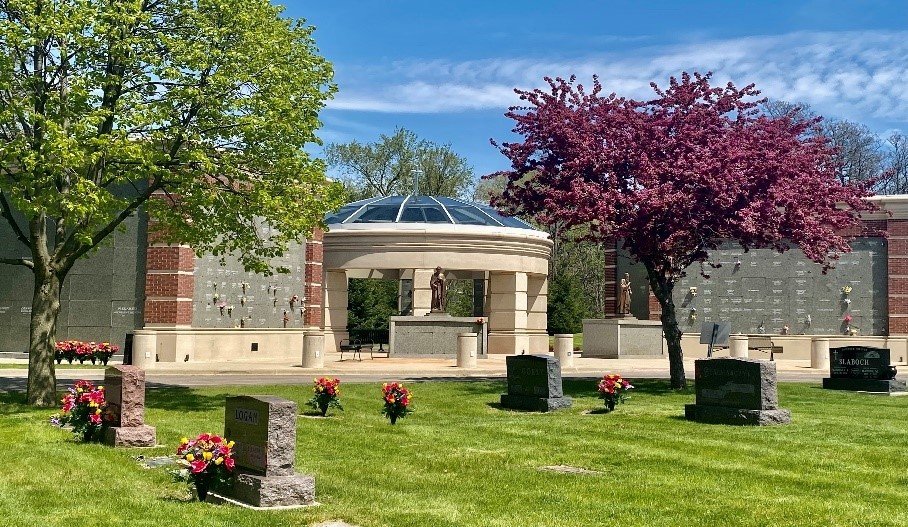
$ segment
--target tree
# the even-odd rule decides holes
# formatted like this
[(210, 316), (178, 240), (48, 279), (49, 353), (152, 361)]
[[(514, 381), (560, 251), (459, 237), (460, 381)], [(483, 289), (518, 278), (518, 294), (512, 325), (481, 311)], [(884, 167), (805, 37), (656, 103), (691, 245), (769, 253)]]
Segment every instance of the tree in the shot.
[(587, 317), (590, 309), (583, 294), (580, 282), (576, 275), (562, 273), (554, 277), (551, 282), (547, 310), (547, 320), (549, 334), (555, 334), (578, 333), (582, 332), (582, 320)]
[(346, 185), (351, 189), (351, 196), (357, 199), (378, 196), (404, 195), (412, 193), (414, 172), (419, 171), (419, 194), (426, 195), (461, 197), (465, 195), (472, 181), (472, 169), (464, 158), (454, 153), (449, 145), (438, 145), (426, 140), (420, 140), (414, 132), (399, 127), (392, 136), (382, 135), (378, 142), (363, 144), (356, 141), (346, 144), (333, 143), (326, 146), (324, 153), (329, 166), (338, 169), (344, 176)]
[[(3, 259), (1, 263), (24, 266), (34, 273), (27, 400), (30, 404), (53, 405), (56, 401), (53, 353), (61, 286), (75, 262), (100, 245), (128, 217), (142, 206), (158, 223), (161, 240), (190, 244), (198, 253), (235, 254), (249, 271), (270, 272), (267, 259), (283, 252), (289, 243), (311, 233), (326, 211), (339, 204), (343, 189), (325, 180), (323, 163), (308, 156), (302, 146), (317, 141), (318, 112), (334, 92), (331, 65), (316, 54), (311, 26), (280, 17), (281, 10), (265, 0), (1, 0), (0, 15), (0, 211), (22, 246), (24, 257)], [(261, 236), (263, 224), (273, 235)]]
[(908, 193), (908, 136), (895, 132), (890, 135), (887, 141), (888, 150), (885, 161), (885, 169), (879, 187), (881, 192), (889, 194), (901, 194)]
[(512, 169), (502, 172), (510, 181), (499, 202), (507, 209), (522, 211), (549, 225), (557, 220), (570, 225), (589, 225), (591, 236), (620, 239), (625, 250), (645, 267), (650, 287), (662, 307), (661, 319), (669, 353), (671, 384), (675, 389), (687, 387), (672, 289), (690, 264), (708, 262), (710, 252), (726, 240), (737, 240), (745, 250), (764, 246), (781, 252), (798, 246), (808, 258), (828, 268), (839, 253), (850, 250), (843, 230), (860, 225), (858, 212), (876, 209), (863, 198), (870, 195), (866, 185), (838, 181), (834, 150), (821, 135), (810, 137), (804, 132), (819, 121), (795, 119), (791, 113), (775, 119), (759, 113), (753, 84), (740, 89), (731, 84), (716, 88), (709, 84), (710, 75), (682, 74), (681, 79), (671, 78), (665, 91), (652, 83), (656, 98), (643, 102), (611, 95), (601, 96), (602, 86), (595, 76), (591, 93), (572, 79), (546, 79), (551, 90), (515, 90), (527, 106), (511, 108), (506, 115), (516, 122), (514, 132), (524, 137), (523, 143), (493, 143), (511, 161)]

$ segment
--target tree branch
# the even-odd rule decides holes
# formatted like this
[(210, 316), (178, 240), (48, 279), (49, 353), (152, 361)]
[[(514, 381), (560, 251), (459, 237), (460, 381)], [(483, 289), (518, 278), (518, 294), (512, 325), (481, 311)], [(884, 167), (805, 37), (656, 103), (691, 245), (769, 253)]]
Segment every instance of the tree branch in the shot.
[(23, 266), (29, 269), (34, 269), (34, 264), (31, 260), (24, 258), (0, 258), (0, 264), (19, 265)]
[(0, 191), (0, 215), (5, 218), (15, 233), (17, 239), (27, 247), (31, 247), (30, 241), (13, 216), (11, 207), (6, 197), (4, 192)]

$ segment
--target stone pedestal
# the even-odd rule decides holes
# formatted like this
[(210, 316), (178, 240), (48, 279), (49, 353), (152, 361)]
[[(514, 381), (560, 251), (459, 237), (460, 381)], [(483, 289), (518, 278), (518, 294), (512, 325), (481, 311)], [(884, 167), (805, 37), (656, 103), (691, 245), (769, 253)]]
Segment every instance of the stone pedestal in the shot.
[(838, 378), (823, 378), (822, 385), (824, 389), (843, 390), (857, 391), (887, 394), (885, 393), (906, 392), (906, 382), (895, 379), (884, 380), (874, 379), (860, 379)]
[(661, 322), (639, 320), (633, 317), (628, 317), (604, 319), (584, 319), (583, 324), (584, 341), (583, 348), (583, 357), (616, 358), (663, 358), (667, 349), (663, 336)]
[(109, 410), (114, 414), (114, 421), (111, 427), (105, 432), (104, 443), (116, 447), (151, 447), (156, 446), (156, 429), (144, 424), (145, 378), (145, 373), (143, 369), (130, 365), (116, 365), (106, 369), (104, 381), (105, 395)]
[[(445, 313), (433, 313), (422, 316), (390, 316), (389, 343), (391, 357), (413, 357), (456, 358), (458, 349), (458, 335), (471, 332), (480, 336), (486, 325), (477, 323), (476, 317), (453, 317)], [(483, 339), (477, 336), (477, 357), (486, 354), (480, 346)]]
[(458, 347), (456, 365), (459, 368), (475, 368), (477, 365), (477, 333), (460, 333), (458, 336)]
[(729, 338), (729, 352), (731, 357), (747, 358), (749, 353), (748, 348), (748, 337), (745, 335), (731, 335)]
[(545, 412), (571, 407), (572, 399), (563, 395), (560, 362), (554, 357), (533, 355), (507, 356), (506, 361), (508, 385), (508, 393), (501, 395), (501, 405), (505, 408)]
[(574, 367), (574, 353), (573, 349), (574, 345), (574, 334), (556, 334), (554, 337), (554, 348), (555, 356), (559, 361), (562, 368), (570, 368)]
[(695, 374), (696, 404), (685, 405), (685, 416), (688, 420), (714, 424), (751, 425), (766, 425), (785, 424), (790, 422), (790, 414), (788, 410), (778, 408), (776, 366), (774, 362), (742, 358), (710, 358), (695, 361)]
[(829, 360), (830, 340), (827, 338), (813, 338), (811, 342), (811, 369), (823, 369), (829, 367)]
[(315, 503), (314, 476), (297, 474), (294, 468), (295, 458), (297, 405), (292, 401), (272, 396), (257, 396), (229, 396), (226, 401), (224, 437), (235, 442), (234, 453), (236, 475), (233, 487), (222, 492), (225, 497), (256, 507), (301, 506)]

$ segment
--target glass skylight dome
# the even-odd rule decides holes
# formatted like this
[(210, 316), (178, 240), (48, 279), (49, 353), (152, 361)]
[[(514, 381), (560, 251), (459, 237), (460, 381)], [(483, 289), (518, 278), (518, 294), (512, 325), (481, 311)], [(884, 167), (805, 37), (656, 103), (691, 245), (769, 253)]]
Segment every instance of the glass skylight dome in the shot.
[(535, 228), (516, 218), (503, 216), (491, 207), (448, 197), (418, 196), (408, 195), (370, 198), (346, 204), (335, 213), (327, 216), (325, 220), (328, 225), (349, 224), (381, 224), (404, 223), (448, 224), (514, 228), (536, 230)]

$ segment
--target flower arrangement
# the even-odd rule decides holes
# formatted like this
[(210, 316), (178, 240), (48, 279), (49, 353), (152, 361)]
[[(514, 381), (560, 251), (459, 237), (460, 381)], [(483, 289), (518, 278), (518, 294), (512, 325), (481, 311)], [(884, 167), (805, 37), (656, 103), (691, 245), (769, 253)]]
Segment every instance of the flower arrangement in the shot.
[(481, 326), (485, 324), (485, 319), (482, 317), (480, 317), (476, 319), (475, 323)]
[(788, 335), (790, 330), (789, 326), (787, 325), (783, 325), (781, 332), (782, 335)]
[(382, 395), (384, 403), (382, 414), (388, 417), (392, 425), (395, 424), (398, 418), (405, 417), (413, 411), (410, 406), (412, 395), (410, 391), (401, 383), (393, 382), (395, 383), (384, 383), (382, 386)]
[(119, 351), (119, 347), (106, 342), (99, 343), (91, 342), (85, 342), (73, 340), (61, 341), (55, 343), (55, 359), (59, 365), (65, 358), (70, 365), (74, 360), (78, 360), (81, 365), (88, 359), (95, 365), (99, 360), (102, 364), (106, 365), (113, 354)]
[(293, 309), (295, 305), (299, 300), (299, 296), (297, 295), (292, 295), (292, 296), (289, 301), (289, 302), (291, 309)]
[(848, 285), (841, 287), (841, 292), (845, 295), (847, 296), (848, 295), (852, 292), (852, 287)]
[(617, 374), (605, 374), (599, 382), (597, 388), (599, 393), (599, 397), (603, 399), (608, 411), (613, 411), (616, 403), (623, 403), (627, 396), (626, 392), (634, 387), (631, 383)]
[(851, 314), (847, 313), (843, 316), (843, 320), (846, 324), (850, 324), (852, 322), (853, 318), (853, 317)]
[(101, 440), (104, 430), (110, 426), (115, 417), (108, 407), (103, 386), (94, 386), (92, 382), (85, 380), (80, 380), (72, 387), (68, 388), (68, 392), (62, 399), (61, 414), (56, 414), (51, 417), (51, 423), (57, 426), (71, 426), (73, 434), (85, 442)]
[(340, 390), (339, 386), (340, 380), (336, 378), (332, 379), (325, 377), (314, 379), (313, 397), (306, 403), (311, 407), (320, 411), (322, 416), (326, 416), (328, 408), (332, 406), (342, 410), (343, 408), (339, 401)]
[(233, 453), (234, 442), (226, 440), (217, 435), (203, 433), (194, 439), (182, 438), (176, 452), (179, 457), (178, 462), (183, 468), (173, 473), (175, 478), (193, 484), (200, 501), (204, 501), (210, 489), (222, 488), (231, 482), (235, 465)]

